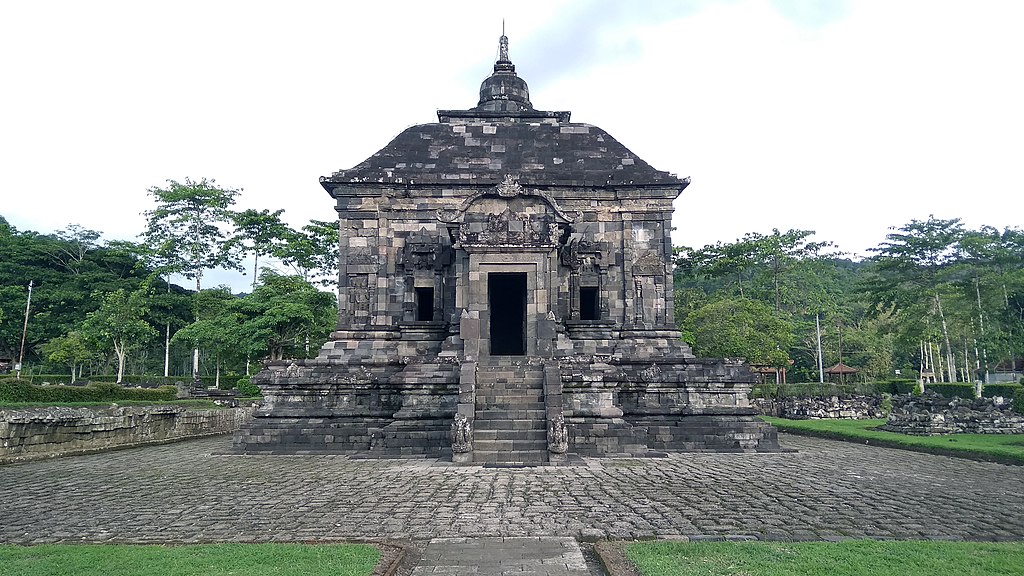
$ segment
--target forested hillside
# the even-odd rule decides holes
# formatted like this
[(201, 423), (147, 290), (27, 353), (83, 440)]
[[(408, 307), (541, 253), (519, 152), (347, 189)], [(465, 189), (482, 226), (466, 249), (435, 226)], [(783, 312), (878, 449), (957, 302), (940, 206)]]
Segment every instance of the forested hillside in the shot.
[[(156, 207), (148, 213), (142, 243), (102, 239), (102, 233), (72, 224), (52, 234), (16, 230), (0, 215), (0, 362), (14, 365), (24, 355), (24, 368), (31, 373), (63, 373), (76, 377), (115, 373), (119, 382), (125, 374), (175, 375), (180, 376), (242, 374), (265, 358), (299, 357), (315, 354), (335, 325), (336, 298), (317, 286), (330, 286), (336, 275), (337, 228), (330, 222), (313, 221), (296, 231), (280, 220), (283, 211), (232, 210), (238, 191), (217, 186), (214, 181), (187, 181), (149, 189)], [(235, 296), (228, 288), (202, 286), (203, 274), (213, 268), (239, 269), (244, 255), (255, 256), (251, 293)], [(195, 282), (194, 290), (167, 283), (173, 273)], [(259, 268), (272, 255), (276, 268)]]
[(960, 221), (931, 218), (915, 220), (891, 232), (866, 261), (852, 261), (827, 241), (815, 241), (813, 231), (795, 230), (766, 234), (750, 233), (735, 242), (676, 249), (676, 317), (686, 339), (700, 356), (742, 356), (757, 364), (789, 368), (789, 381), (819, 381), (816, 320), (820, 324), (823, 367), (841, 362), (860, 370), (858, 378), (879, 379), (924, 375), (930, 381), (957, 382), (984, 380), (986, 373), (1019, 369), (1024, 349), (1024, 230), (966, 229)]

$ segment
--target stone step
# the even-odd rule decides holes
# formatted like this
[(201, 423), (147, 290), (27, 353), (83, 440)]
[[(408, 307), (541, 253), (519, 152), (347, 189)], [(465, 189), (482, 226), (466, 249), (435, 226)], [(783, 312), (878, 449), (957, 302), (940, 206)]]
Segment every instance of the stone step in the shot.
[(534, 379), (530, 378), (490, 378), (478, 376), (476, 380), (478, 386), (493, 388), (507, 388), (511, 389), (530, 388), (543, 388), (543, 378)]
[(543, 390), (543, 382), (532, 382), (516, 381), (502, 382), (483, 379), (477, 379), (476, 386), (480, 388), (504, 390)]
[(544, 398), (544, 388), (539, 386), (535, 388), (498, 388), (490, 386), (476, 386), (476, 394), (483, 396), (506, 398)]
[(496, 430), (476, 429), (474, 432), (474, 442), (513, 439), (547, 441), (547, 431), (543, 429), (509, 430)]
[(547, 451), (547, 440), (504, 439), (492, 440), (479, 440), (474, 439), (474, 451), (489, 452), (498, 452), (503, 451), (507, 452), (526, 451)]
[(546, 415), (543, 409), (526, 409), (504, 408), (488, 408), (486, 409), (477, 409), (475, 413), (475, 419), (479, 421), (492, 421), (497, 420), (520, 421), (537, 421), (542, 423), (546, 421)]
[(504, 451), (490, 451), (474, 450), (473, 457), (475, 463), (484, 464), (513, 465), (533, 465), (544, 464), (548, 462), (548, 453), (546, 450), (514, 451), (510, 452)]
[(523, 419), (513, 420), (509, 419), (487, 418), (482, 419), (477, 417), (474, 422), (474, 428), (481, 430), (496, 430), (500, 431), (521, 430), (547, 430), (546, 421), (542, 419)]
[(476, 411), (489, 410), (536, 410), (543, 411), (547, 405), (542, 401), (510, 401), (506, 399), (482, 399), (477, 396), (476, 407)]
[(476, 392), (476, 399), (479, 404), (481, 402), (493, 404), (505, 404), (509, 405), (525, 403), (543, 403), (545, 399), (543, 394), (539, 393), (523, 394), (502, 394), (478, 390)]

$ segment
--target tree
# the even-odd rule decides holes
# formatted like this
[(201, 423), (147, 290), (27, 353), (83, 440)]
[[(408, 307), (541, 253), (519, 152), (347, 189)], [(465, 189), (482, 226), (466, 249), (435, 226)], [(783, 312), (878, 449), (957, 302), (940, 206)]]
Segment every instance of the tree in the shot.
[(197, 293), (202, 289), (201, 280), (206, 269), (227, 268), (241, 271), (236, 244), (230, 241), (229, 229), (235, 214), (231, 209), (240, 190), (218, 187), (214, 180), (203, 179), (197, 182), (187, 178), (183, 184), (170, 179), (166, 188), (151, 187), (148, 192), (157, 203), (157, 207), (144, 213), (147, 218), (147, 227), (143, 234), (145, 241), (166, 263), (168, 269), (195, 281)]
[(253, 277), (252, 285), (254, 289), (258, 278), (258, 265), (260, 256), (274, 253), (280, 250), (280, 246), (295, 233), (281, 221), (280, 217), (284, 210), (278, 210), (271, 212), (265, 209), (260, 211), (249, 209), (235, 214), (233, 218), (237, 233), (235, 240), (246, 251), (254, 254)]
[(692, 337), (688, 316), (708, 303), (727, 298), (749, 298), (770, 307), (772, 316), (792, 326), (794, 344), (787, 353), (796, 362), (792, 369), (806, 377), (818, 371), (818, 350), (815, 326), (816, 315), (839, 313), (852, 263), (831, 252), (832, 242), (811, 241), (812, 231), (794, 229), (782, 232), (774, 228), (770, 234), (749, 233), (732, 243), (718, 243), (697, 249), (682, 247), (676, 249), (675, 306), (677, 321), (685, 337)]
[(287, 235), (286, 242), (278, 246), (273, 254), (296, 272), (303, 280), (325, 286), (337, 286), (339, 258), (339, 236), (338, 225), (333, 222), (313, 220), (298, 231), (293, 230)]
[(89, 313), (83, 327), (85, 332), (102, 344), (112, 347), (118, 361), (117, 383), (122, 383), (126, 356), (130, 351), (137, 348), (156, 335), (155, 330), (142, 319), (147, 310), (146, 301), (146, 291), (142, 289), (129, 292), (123, 289), (104, 295), (98, 311)]
[(943, 298), (949, 278), (945, 275), (962, 256), (961, 242), (965, 232), (959, 219), (943, 220), (930, 215), (926, 221), (914, 220), (886, 236), (886, 241), (872, 251), (878, 254), (874, 257), (876, 274), (868, 289), (868, 294), (875, 309), (911, 312), (915, 316), (924, 341), (929, 329), (929, 317), (936, 316), (945, 344), (945, 372), (951, 382), (957, 382), (956, 356), (953, 350), (947, 321), (943, 306)]
[(823, 251), (833, 246), (830, 242), (813, 242), (809, 240), (814, 231), (792, 229), (784, 233), (774, 228), (771, 234), (765, 235), (754, 232), (745, 234), (743, 238), (732, 243), (719, 243), (698, 249), (680, 247), (675, 249), (677, 269), (685, 276), (709, 280), (718, 285), (731, 287), (730, 293), (771, 303), (778, 314), (785, 309), (792, 310), (792, 295), (807, 289), (787, 278), (802, 264), (818, 261)]
[[(1020, 349), (1021, 338), (1024, 333), (1024, 230), (1007, 228), (1002, 231), (984, 225), (978, 230), (967, 231), (960, 243), (964, 254), (963, 273), (959, 274), (959, 286), (973, 303), (973, 319), (977, 326), (984, 365), (984, 375), (989, 374), (988, 353), (993, 351), (993, 359), (998, 363), (1011, 363)], [(977, 366), (980, 372), (982, 368), (980, 360)]]
[(699, 356), (716, 357), (741, 357), (754, 364), (785, 368), (789, 359), (788, 351), (793, 341), (791, 324), (774, 316), (770, 307), (760, 302), (741, 297), (718, 299), (702, 307), (689, 315), (687, 330), (692, 335), (694, 349)]
[(171, 341), (186, 342), (197, 348), (201, 347), (213, 355), (215, 360), (215, 386), (219, 387), (219, 376), (225, 357), (230, 355), (230, 351), (239, 347), (240, 337), (240, 317), (234, 310), (234, 305), (237, 300), (225, 286), (221, 288), (204, 290), (193, 295), (193, 304), (197, 320), (177, 331)]
[(101, 235), (98, 231), (86, 229), (76, 224), (71, 224), (63, 230), (59, 230), (53, 235), (58, 242), (54, 242), (48, 247), (51, 258), (63, 268), (72, 274), (79, 274), (88, 253), (99, 247), (97, 242)]
[[(240, 190), (218, 187), (214, 180), (201, 179), (198, 183), (186, 178), (183, 184), (170, 179), (166, 188), (151, 187), (148, 192), (157, 203), (157, 208), (144, 213), (147, 218), (147, 227), (143, 234), (146, 241), (170, 271), (176, 272), (195, 281), (197, 294), (202, 290), (202, 279), (205, 269), (226, 268), (241, 271), (237, 243), (232, 241), (228, 231), (235, 214), (231, 209)], [(193, 376), (197, 378), (199, 367), (199, 348), (193, 348)]]
[(76, 373), (79, 366), (93, 357), (93, 353), (89, 347), (88, 339), (79, 331), (71, 331), (67, 335), (55, 338), (43, 345), (42, 351), (48, 360), (55, 363), (68, 365), (71, 370), (71, 383), (76, 382)]
[(280, 275), (266, 270), (261, 276), (261, 282), (253, 292), (237, 303), (238, 307), (245, 320), (242, 325), (243, 335), (251, 350), (266, 355), (269, 360), (280, 360), (287, 354), (299, 355), (300, 351), (308, 354), (311, 344), (317, 348), (326, 340), (335, 323), (336, 302), (332, 294), (320, 291), (300, 277)]
[(4, 320), (0, 324), (0, 356), (16, 355), (21, 335), (28, 281), (33, 281), (32, 311), (26, 342), (26, 363), (39, 356), (42, 345), (79, 327), (88, 313), (98, 309), (99, 299), (90, 297), (93, 292), (104, 294), (121, 289), (131, 291), (146, 283), (150, 272), (136, 256), (121, 249), (118, 242), (95, 244), (99, 232), (85, 231), (73, 225), (53, 235), (45, 235), (30, 231), (19, 231), (8, 225), (2, 225), (0, 231), (0, 306)]

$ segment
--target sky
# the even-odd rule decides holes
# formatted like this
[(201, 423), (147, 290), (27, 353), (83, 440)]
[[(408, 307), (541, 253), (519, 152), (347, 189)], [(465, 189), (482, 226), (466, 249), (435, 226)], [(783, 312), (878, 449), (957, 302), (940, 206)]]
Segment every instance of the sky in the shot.
[[(693, 179), (676, 203), (674, 243), (694, 247), (735, 240), (747, 233), (804, 228), (855, 257), (867, 255), (892, 229), (917, 218), (962, 218), (968, 227), (1024, 225), (1024, 72), (1024, 1), (723, 0), (447, 2), (71, 1), (0, 2), (0, 214), (19, 229), (47, 233), (75, 224), (103, 232), (104, 239), (134, 239), (145, 227), (144, 211), (154, 206), (147, 190), (173, 180), (211, 178), (223, 186), (242, 189), (237, 208), (283, 209), (290, 225), (335, 218), (332, 202), (317, 179), (365, 160), (408, 126), (436, 121), (436, 109), (468, 109), (476, 104), (480, 82), (491, 72), (503, 21), (518, 74), (529, 84), (533, 105), (540, 110), (571, 110), (572, 120), (600, 126), (654, 167)], [(212, 281), (243, 288), (250, 279), (225, 271)]]

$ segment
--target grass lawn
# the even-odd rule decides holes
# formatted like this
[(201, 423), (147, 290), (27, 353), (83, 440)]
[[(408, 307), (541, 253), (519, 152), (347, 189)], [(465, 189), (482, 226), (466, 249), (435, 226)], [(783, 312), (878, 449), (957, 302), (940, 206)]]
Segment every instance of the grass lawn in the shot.
[(1024, 465), (1024, 435), (974, 434), (958, 434), (938, 436), (915, 436), (872, 429), (884, 424), (885, 420), (793, 420), (770, 417), (761, 418), (782, 431), (912, 450), (1011, 464)]
[(22, 546), (0, 545), (0, 573), (11, 576), (222, 576), (228, 575), (247, 576), (369, 576), (380, 557), (379, 551), (371, 545), (353, 544), (319, 545), (287, 544), (212, 544), (179, 546), (139, 545), (54, 545)]
[(643, 576), (701, 575), (706, 576), (732, 575), (755, 576), (876, 576), (883, 575), (916, 576), (952, 575), (963, 576), (998, 575), (1020, 575), (1024, 569), (1024, 543), (927, 542), (923, 541), (848, 541), (837, 543), (822, 542), (802, 543), (766, 542), (714, 543), (648, 542), (627, 545), (626, 554), (637, 566)]

